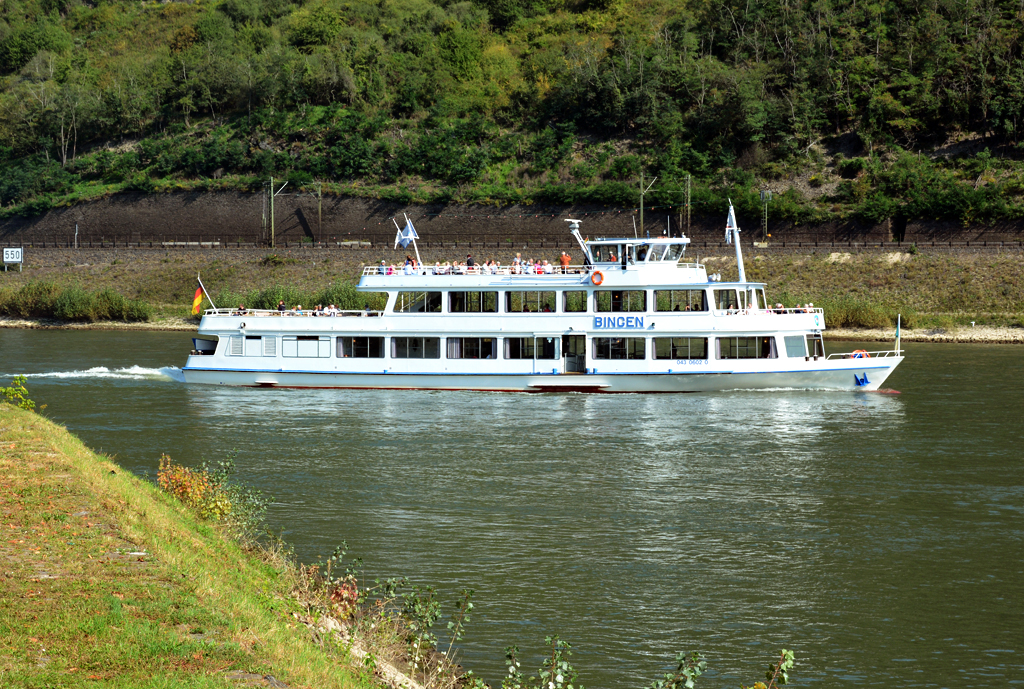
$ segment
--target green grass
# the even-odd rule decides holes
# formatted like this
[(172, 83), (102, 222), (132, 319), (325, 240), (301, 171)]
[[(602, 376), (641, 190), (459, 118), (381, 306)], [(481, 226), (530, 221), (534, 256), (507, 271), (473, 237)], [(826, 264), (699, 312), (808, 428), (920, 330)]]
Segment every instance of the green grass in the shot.
[(169, 496), (91, 451), (64, 429), (35, 414), (0, 403), (0, 512), (3, 516), (0, 549), (4, 595), (0, 597), (0, 687), (234, 687), (224, 673), (235, 670), (273, 676), (291, 686), (370, 688), (373, 682), (349, 664), (347, 653), (329, 641), (314, 645), (307, 630), (291, 616), (305, 611), (290, 595), (294, 584), (287, 570), (246, 553), (210, 525), (198, 521)]

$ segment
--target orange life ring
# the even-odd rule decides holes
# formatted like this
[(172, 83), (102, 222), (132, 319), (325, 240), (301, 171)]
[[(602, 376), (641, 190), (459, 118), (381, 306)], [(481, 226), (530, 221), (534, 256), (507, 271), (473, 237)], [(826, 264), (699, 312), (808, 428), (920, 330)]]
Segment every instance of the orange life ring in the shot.
[(851, 358), (870, 358), (870, 354), (865, 350), (854, 350), (852, 353)]
[(603, 283), (604, 279), (603, 273), (600, 271), (596, 271), (592, 274), (591, 279), (592, 283), (596, 286), (600, 286)]

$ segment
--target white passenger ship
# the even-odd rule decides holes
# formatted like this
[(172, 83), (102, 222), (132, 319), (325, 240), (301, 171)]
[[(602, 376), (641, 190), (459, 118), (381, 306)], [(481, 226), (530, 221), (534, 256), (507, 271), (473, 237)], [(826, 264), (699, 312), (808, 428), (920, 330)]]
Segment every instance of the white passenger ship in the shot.
[(766, 301), (763, 283), (746, 281), (735, 217), (730, 207), (727, 238), (735, 243), (739, 281), (722, 283), (701, 264), (682, 262), (688, 238), (582, 239), (576, 219), (569, 226), (586, 259), (584, 264), (537, 273), (507, 268), (497, 271), (476, 267), (449, 274), (430, 266), (388, 275), (375, 267), (365, 269), (358, 290), (388, 294), (383, 312), (342, 312), (333, 317), (294, 316), (273, 311), (206, 310), (183, 372), (186, 382), (261, 387), (424, 389), (551, 392), (700, 392), (739, 389), (798, 388), (876, 390), (903, 359), (897, 334), (895, 350), (826, 355), (823, 342), (824, 316), (821, 308), (774, 308)]

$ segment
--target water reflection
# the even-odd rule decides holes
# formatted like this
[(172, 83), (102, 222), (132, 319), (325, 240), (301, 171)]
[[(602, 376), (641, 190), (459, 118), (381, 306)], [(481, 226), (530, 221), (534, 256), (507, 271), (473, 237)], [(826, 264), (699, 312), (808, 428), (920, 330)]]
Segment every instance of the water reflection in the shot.
[[(135, 339), (116, 334), (74, 339), (0, 332), (0, 370), (46, 373), (30, 382), (34, 397), (94, 447), (116, 453), (123, 466), (151, 475), (161, 451), (193, 463), (238, 449), (239, 474), (277, 497), (269, 518), (309, 561), (344, 540), (370, 564), (370, 576), (412, 574), (418, 583), (437, 584), (448, 601), (464, 586), (477, 589), (478, 612), (464, 647), (468, 662), (492, 682), (501, 676), (502, 646), (513, 643), (539, 654), (544, 634), (557, 632), (574, 643), (585, 686), (622, 687), (646, 684), (681, 650), (700, 648), (709, 654), (713, 687), (754, 682), (771, 654), (783, 646), (797, 648), (800, 683), (929, 686), (955, 675), (958, 686), (1004, 686), (1021, 674), (1024, 583), (1019, 564), (1024, 505), (1019, 459), (1023, 430), (1016, 418), (1022, 399), (1018, 348), (916, 346), (891, 381), (904, 395), (785, 391), (704, 395), (519, 395), (444, 392), (248, 390), (178, 385), (159, 371), (179, 360), (188, 338), (158, 333)], [(101, 367), (113, 375), (57, 376)]]

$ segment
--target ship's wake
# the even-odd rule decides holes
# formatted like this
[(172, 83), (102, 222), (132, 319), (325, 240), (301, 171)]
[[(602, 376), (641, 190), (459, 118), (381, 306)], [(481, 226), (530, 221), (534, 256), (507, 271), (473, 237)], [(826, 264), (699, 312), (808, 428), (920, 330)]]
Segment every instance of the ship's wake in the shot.
[(73, 379), (106, 379), (129, 380), (169, 380), (177, 382), (184, 382), (184, 377), (180, 368), (171, 366), (156, 368), (148, 368), (135, 365), (130, 367), (113, 369), (103, 366), (98, 366), (83, 370), (46, 372), (23, 374), (28, 378)]

